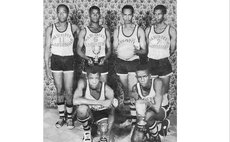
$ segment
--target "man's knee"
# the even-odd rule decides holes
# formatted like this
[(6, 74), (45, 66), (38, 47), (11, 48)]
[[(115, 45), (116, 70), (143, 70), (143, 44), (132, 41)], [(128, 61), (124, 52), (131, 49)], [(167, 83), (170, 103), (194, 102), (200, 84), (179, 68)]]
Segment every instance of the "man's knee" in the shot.
[(86, 105), (81, 105), (77, 107), (77, 114), (78, 118), (83, 118), (88, 116), (89, 114), (89, 107)]

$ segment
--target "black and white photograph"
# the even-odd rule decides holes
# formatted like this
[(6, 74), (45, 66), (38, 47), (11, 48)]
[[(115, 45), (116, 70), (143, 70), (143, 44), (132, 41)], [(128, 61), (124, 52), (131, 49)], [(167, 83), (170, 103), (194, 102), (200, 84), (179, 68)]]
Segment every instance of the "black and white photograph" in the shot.
[(177, 7), (176, 0), (45, 0), (44, 3), (44, 142), (71, 142), (75, 141), (92, 142), (177, 142), (177, 79), (176, 56), (177, 42)]
[(25, 0), (3, 0), (1, 4), (1, 52), (0, 59), (1, 71), (1, 101), (0, 106), (1, 110), (0, 125), (1, 135), (0, 140), (4, 142), (119, 142), (229, 142), (229, 123), (230, 92), (229, 44), (229, 0), (194, 0), (190, 1), (180, 0), (41, 0), (37, 1)]

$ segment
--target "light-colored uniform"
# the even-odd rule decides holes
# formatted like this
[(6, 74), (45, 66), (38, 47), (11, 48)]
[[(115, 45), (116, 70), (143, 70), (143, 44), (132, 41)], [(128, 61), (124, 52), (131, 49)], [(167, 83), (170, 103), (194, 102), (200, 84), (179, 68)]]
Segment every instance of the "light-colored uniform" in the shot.
[(72, 27), (70, 23), (68, 23), (68, 25), (65, 31), (61, 32), (57, 29), (55, 24), (53, 24), (53, 29), (51, 39), (51, 53), (56, 55), (63, 56), (72, 56), (73, 54), (73, 49), (74, 37), (72, 31)]

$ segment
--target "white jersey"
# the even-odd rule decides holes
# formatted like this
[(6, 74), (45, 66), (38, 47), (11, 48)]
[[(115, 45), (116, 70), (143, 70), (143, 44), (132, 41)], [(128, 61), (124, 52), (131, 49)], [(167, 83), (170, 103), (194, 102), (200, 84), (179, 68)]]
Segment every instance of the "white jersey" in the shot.
[[(83, 96), (87, 99), (94, 100), (105, 100), (105, 84), (106, 83), (102, 82), (100, 95), (99, 99), (95, 99), (91, 94), (90, 92), (89, 83), (87, 79), (87, 85), (85, 93), (85, 96)], [(90, 108), (97, 111), (106, 109), (104, 106), (100, 105), (89, 105)]]
[[(152, 99), (153, 98), (154, 98), (156, 94), (153, 87), (153, 83), (155, 79), (152, 79), (151, 88), (149, 94), (147, 96), (143, 96), (142, 90), (141, 89), (139, 81), (137, 84), (137, 91), (139, 98), (144, 100), (151, 101)], [(163, 95), (163, 97), (162, 106), (166, 106), (168, 104), (168, 100), (167, 95)]]
[(152, 59), (159, 59), (166, 58), (170, 56), (170, 38), (169, 31), (170, 27), (171, 26), (167, 25), (163, 32), (159, 33), (156, 33), (155, 30), (155, 26), (151, 26), (149, 35), (148, 39), (149, 37), (148, 57)]
[(118, 30), (119, 30), (118, 33), (119, 34), (118, 37), (118, 42), (117, 53), (117, 57), (123, 60), (128, 61), (132, 61), (136, 59), (139, 59), (139, 56), (137, 55), (135, 55), (134, 50), (137, 46), (138, 51), (140, 48), (138, 37), (138, 25), (135, 25), (135, 27), (131, 35), (130, 36), (126, 36), (123, 31), (123, 25), (121, 25)]
[(106, 42), (106, 37), (105, 28), (102, 28), (101, 31), (97, 32), (98, 33), (92, 32), (88, 27), (84, 28), (86, 29), (86, 33), (84, 41), (85, 49), (85, 55), (91, 57), (95, 57), (97, 55), (99, 57), (104, 57), (106, 53), (105, 54)]
[(53, 29), (51, 39), (51, 53), (56, 55), (63, 56), (72, 56), (73, 54), (73, 49), (74, 37), (72, 31), (72, 27), (70, 23), (68, 23), (66, 30), (65, 30), (62, 32), (58, 31), (58, 30), (55, 23), (54, 25), (53, 23)]

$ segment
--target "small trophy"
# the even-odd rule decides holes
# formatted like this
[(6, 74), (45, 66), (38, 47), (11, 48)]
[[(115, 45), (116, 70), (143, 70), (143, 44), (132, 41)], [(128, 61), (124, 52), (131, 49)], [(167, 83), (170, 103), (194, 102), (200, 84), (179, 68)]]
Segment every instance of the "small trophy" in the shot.
[(101, 47), (102, 46), (94, 46), (93, 49), (93, 53), (95, 54), (94, 61), (95, 64), (98, 64), (99, 59), (98, 54), (100, 53)]
[(138, 125), (142, 125), (140, 126), (146, 125), (145, 117), (146, 109), (147, 105), (146, 107), (146, 102), (143, 100), (139, 100), (136, 104), (136, 110), (139, 117), (139, 120)]

